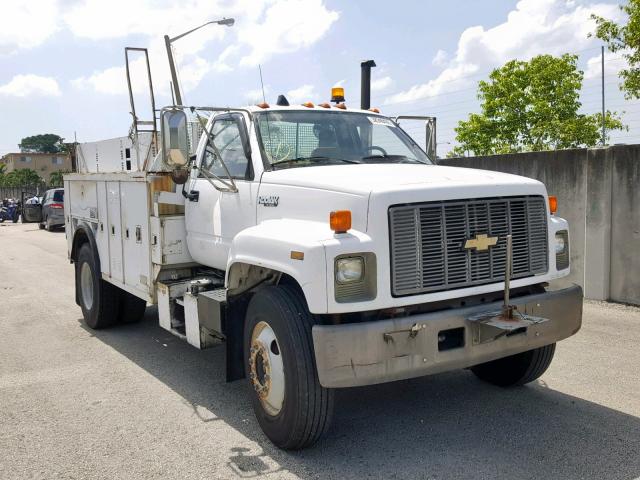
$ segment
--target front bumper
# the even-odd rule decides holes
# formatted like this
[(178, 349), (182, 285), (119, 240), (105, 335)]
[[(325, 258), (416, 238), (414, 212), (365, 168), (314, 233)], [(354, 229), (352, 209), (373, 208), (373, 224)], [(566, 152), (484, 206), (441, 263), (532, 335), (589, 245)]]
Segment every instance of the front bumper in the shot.
[[(480, 343), (473, 339), (472, 317), (500, 309), (500, 303), (480, 305), (466, 308), (454, 309), (387, 320), (338, 325), (313, 325), (313, 337), (316, 361), (320, 384), (328, 388), (359, 386), (381, 383), (427, 375), (471, 366), (551, 344), (575, 334), (581, 327), (583, 294), (580, 286), (574, 286), (565, 289), (515, 298), (510, 302), (524, 314), (543, 318), (548, 320), (518, 330), (517, 334), (500, 336), (491, 341)], [(443, 351), (438, 339), (442, 332), (455, 330), (460, 333), (460, 345)]]

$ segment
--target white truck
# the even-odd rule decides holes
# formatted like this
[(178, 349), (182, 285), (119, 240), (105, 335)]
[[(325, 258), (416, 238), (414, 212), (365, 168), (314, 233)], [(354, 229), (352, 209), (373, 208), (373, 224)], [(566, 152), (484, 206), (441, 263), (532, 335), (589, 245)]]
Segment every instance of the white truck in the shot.
[[(258, 422), (270, 440), (283, 449), (301, 449), (315, 442), (329, 428), (335, 389), (381, 383), (466, 368), (485, 381), (502, 386), (520, 385), (537, 379), (551, 363), (556, 342), (575, 334), (581, 326), (582, 292), (579, 286), (552, 290), (549, 282), (569, 274), (568, 223), (554, 215), (556, 201), (539, 181), (500, 173), (435, 165), (396, 120), (373, 111), (347, 108), (344, 103), (288, 106), (282, 97), (277, 105), (230, 108), (167, 107), (160, 111), (161, 133), (80, 146), (85, 173), (65, 175), (65, 208), (69, 258), (75, 266), (76, 298), (88, 327), (99, 328), (140, 320), (147, 304), (157, 304), (160, 326), (199, 349), (225, 343), (228, 381), (247, 377)], [(188, 116), (196, 114), (204, 131), (193, 156), (189, 153)]]

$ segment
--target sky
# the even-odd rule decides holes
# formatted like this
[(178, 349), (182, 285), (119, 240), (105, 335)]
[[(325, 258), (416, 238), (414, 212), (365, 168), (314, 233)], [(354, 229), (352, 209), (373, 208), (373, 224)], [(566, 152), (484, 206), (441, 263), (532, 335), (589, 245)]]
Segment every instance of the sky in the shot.
[[(537, 54), (578, 53), (580, 68), (584, 70), (583, 111), (591, 113), (601, 110), (600, 41), (587, 35), (594, 30), (591, 12), (617, 20), (623, 18), (616, 1), (566, 0), (447, 0), (364, 1), (310, 0), (33, 0), (3, 2), (0, 18), (0, 155), (15, 150), (22, 137), (42, 133), (55, 133), (67, 139), (83, 142), (128, 135), (131, 119), (124, 64), (124, 47), (148, 47), (157, 108), (171, 103), (170, 78), (163, 35), (176, 36), (204, 22), (232, 16), (237, 21), (233, 27), (210, 25), (173, 43), (185, 105), (242, 106), (263, 100), (258, 66), (262, 69), (266, 99), (272, 103), (281, 92), (292, 102), (329, 101), (331, 86), (344, 85), (348, 106), (358, 107), (360, 95), (360, 61), (373, 58), (377, 65), (372, 74), (372, 104), (387, 114), (435, 115), (438, 120), (438, 154), (443, 155), (455, 145), (455, 124), (479, 109), (476, 93), (477, 82), (510, 59), (526, 60)], [(612, 134), (611, 143), (640, 143), (640, 101), (625, 101), (618, 88), (617, 72), (625, 65), (619, 54), (605, 53), (605, 97), (608, 109), (621, 113), (630, 131)], [(148, 82), (141, 55), (133, 54), (131, 67), (137, 112), (149, 112)], [(424, 135), (422, 123), (409, 121), (402, 126), (420, 142)]]

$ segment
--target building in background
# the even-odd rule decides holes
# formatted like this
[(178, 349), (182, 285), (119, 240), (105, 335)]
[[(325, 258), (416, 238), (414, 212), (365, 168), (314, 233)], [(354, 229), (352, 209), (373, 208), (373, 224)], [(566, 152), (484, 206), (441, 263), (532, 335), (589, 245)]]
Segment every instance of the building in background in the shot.
[(52, 172), (59, 171), (73, 171), (71, 157), (66, 153), (25, 153), (9, 153), (0, 158), (0, 162), (6, 165), (5, 173), (9, 173), (16, 170), (25, 169), (32, 169), (48, 184)]

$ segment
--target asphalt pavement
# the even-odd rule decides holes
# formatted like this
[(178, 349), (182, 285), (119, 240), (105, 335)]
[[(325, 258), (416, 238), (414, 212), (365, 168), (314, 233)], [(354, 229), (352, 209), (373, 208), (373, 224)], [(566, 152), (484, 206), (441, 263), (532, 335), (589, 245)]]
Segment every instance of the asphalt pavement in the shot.
[(246, 382), (224, 383), (224, 347), (199, 351), (158, 327), (156, 307), (149, 307), (142, 323), (97, 332), (84, 328), (74, 297), (73, 267), (67, 262), (65, 232), (41, 232), (35, 224), (0, 224), (0, 479), (234, 479), (238, 478), (401, 479), (479, 479), (490, 478), (601, 479), (630, 480), (640, 476), (640, 308), (585, 301), (583, 328), (577, 335), (559, 344), (553, 364), (536, 384), (507, 390), (483, 384), (466, 370), (383, 385), (338, 391), (333, 428), (319, 444), (302, 452), (283, 452), (269, 444), (252, 415)]

